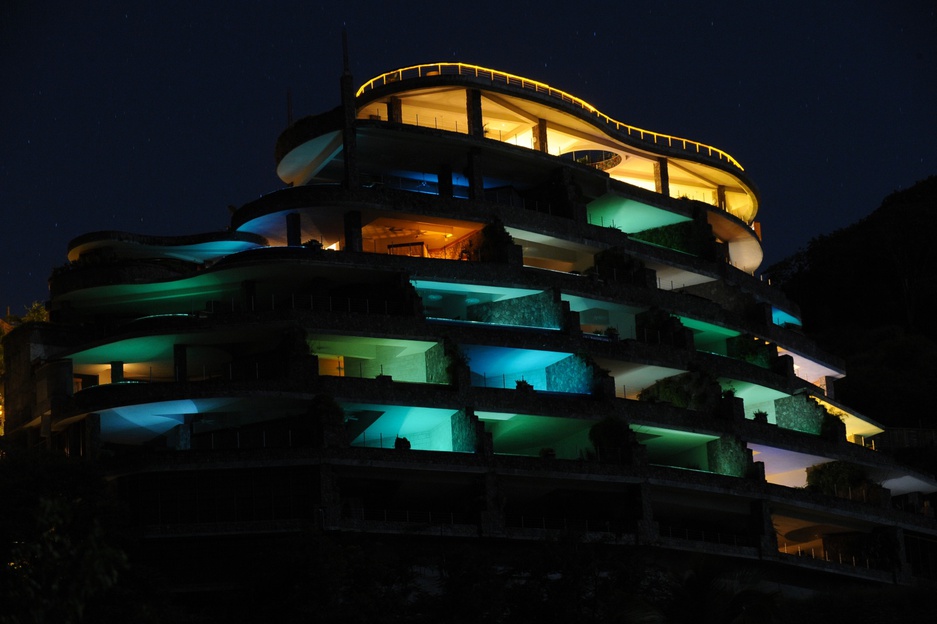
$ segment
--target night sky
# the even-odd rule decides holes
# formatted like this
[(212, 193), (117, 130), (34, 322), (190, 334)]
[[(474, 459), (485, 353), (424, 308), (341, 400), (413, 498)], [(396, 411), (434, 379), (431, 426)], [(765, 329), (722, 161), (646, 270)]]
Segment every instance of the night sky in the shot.
[(181, 234), (225, 229), (229, 205), (241, 205), (282, 186), (275, 174), (274, 143), (287, 121), (287, 92), (292, 91), (294, 118), (320, 112), (338, 105), (342, 26), (347, 27), (352, 70), (357, 85), (385, 71), (423, 62), (462, 61), (520, 74), (577, 95), (622, 122), (715, 145), (739, 160), (759, 187), (768, 266), (820, 235), (852, 223), (877, 208), (884, 196), (937, 172), (937, 5), (933, 1), (825, 2), (816, 0), (689, 2), (367, 2), (148, 2), (0, 0), (0, 314), (21, 314), (29, 302), (48, 298), (47, 279), (53, 267), (65, 264), (67, 241), (87, 231), (116, 230), (155, 234)]

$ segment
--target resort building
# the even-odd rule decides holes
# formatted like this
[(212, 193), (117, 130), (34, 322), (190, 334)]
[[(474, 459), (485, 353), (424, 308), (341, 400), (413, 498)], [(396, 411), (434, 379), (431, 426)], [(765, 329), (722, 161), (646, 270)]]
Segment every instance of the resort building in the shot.
[(277, 173), (286, 186), (234, 210), (224, 231), (168, 237), (108, 231), (85, 234), (69, 243), (68, 263), (50, 276), (49, 323), (25, 323), (4, 337), (6, 435), (28, 446), (47, 446), (72, 456), (104, 457), (148, 553), (183, 578), (205, 563), (209, 540), (286, 536), (312, 525), (325, 532), (432, 539), (536, 541), (567, 531), (589, 540), (746, 561), (791, 584), (846, 577), (903, 585), (937, 579), (937, 529), (930, 505), (937, 480), (899, 465), (874, 447), (882, 426), (837, 401), (834, 381), (846, 373), (838, 359), (822, 352), (802, 333), (798, 307), (754, 275), (763, 259), (758, 191), (739, 161), (718, 148), (621, 123), (578, 97), (532, 79), (462, 63), (434, 63), (390, 71), (355, 88), (347, 69), (341, 80), (341, 106), (291, 123), (276, 143)]

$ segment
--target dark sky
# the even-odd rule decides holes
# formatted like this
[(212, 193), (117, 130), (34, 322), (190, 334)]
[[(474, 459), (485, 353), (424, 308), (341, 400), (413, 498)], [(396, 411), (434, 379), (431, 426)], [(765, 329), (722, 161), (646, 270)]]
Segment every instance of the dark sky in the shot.
[(64, 264), (67, 241), (87, 231), (118, 230), (161, 235), (220, 230), (228, 224), (228, 204), (240, 205), (282, 186), (274, 173), (273, 144), (286, 123), (286, 94), (290, 89), (296, 118), (338, 105), (342, 26), (348, 29), (352, 70), (358, 84), (384, 71), (422, 62), (465, 61), (537, 79), (585, 99), (619, 121), (712, 144), (738, 158), (761, 191), (760, 215), (769, 265), (817, 236), (847, 225), (875, 210), (884, 196), (937, 172), (937, 5), (932, 1), (827, 2), (814, 0), (754, 1), (475, 2), (202, 2), (166, 0), (155, 2), (0, 0), (0, 312), (22, 313), (29, 302), (47, 298), (47, 278), (53, 267)]

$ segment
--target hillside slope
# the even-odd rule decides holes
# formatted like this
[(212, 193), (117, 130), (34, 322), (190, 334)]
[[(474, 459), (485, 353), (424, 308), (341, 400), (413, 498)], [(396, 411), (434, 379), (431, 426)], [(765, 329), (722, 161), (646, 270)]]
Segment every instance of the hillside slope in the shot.
[(871, 215), (852, 225), (811, 241), (807, 248), (769, 268), (771, 279), (802, 307), (805, 330), (826, 348), (846, 359), (848, 377), (836, 385), (838, 398), (889, 426), (937, 426), (937, 419), (931, 406), (931, 388), (937, 380), (937, 325), (932, 320), (937, 294), (937, 176), (933, 176), (908, 189), (892, 193)]

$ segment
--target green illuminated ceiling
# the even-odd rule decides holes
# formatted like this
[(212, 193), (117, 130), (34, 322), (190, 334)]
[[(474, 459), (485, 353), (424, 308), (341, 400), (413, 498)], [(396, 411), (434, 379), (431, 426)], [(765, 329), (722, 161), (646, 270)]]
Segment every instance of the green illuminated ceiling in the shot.
[(633, 233), (691, 220), (690, 218), (681, 214), (662, 209), (631, 199), (624, 198), (610, 193), (591, 201), (587, 206), (590, 224), (616, 228), (627, 233)]
[(486, 426), (486, 431), (492, 434), (492, 442), (497, 453), (522, 453), (529, 450), (557, 446), (559, 442), (576, 436), (583, 441), (587, 440), (587, 434), (594, 422), (579, 419), (537, 416), (535, 415), (477, 411), (476, 415)]
[(647, 447), (650, 454), (656, 457), (661, 458), (678, 455), (700, 447), (713, 440), (719, 439), (714, 435), (669, 429), (647, 425), (632, 425), (631, 427), (637, 436), (638, 442)]

